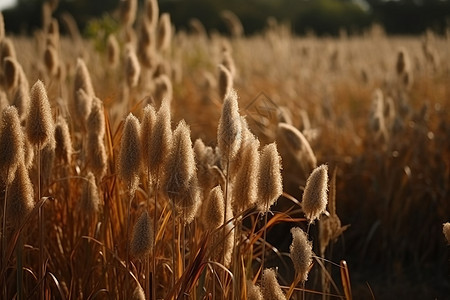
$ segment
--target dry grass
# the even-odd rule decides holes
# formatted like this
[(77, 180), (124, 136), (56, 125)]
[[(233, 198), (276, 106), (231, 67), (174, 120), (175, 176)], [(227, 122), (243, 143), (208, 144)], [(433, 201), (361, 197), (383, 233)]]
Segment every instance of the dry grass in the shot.
[[(374, 31), (358, 37), (322, 38), (293, 36), (282, 24), (253, 37), (241, 37), (236, 26), (234, 37), (173, 32), (168, 14), (155, 21), (156, 1), (149, 1), (150, 12), (136, 21), (132, 0), (121, 15), (123, 25), (113, 36), (91, 40), (59, 36), (53, 21), (44, 20), (48, 27), (36, 32), (35, 37), (10, 37), (0, 42), (10, 56), (2, 64), (0, 94), (1, 111), (15, 104), (25, 138), (22, 162), (6, 162), (1, 176), (2, 242), (0, 277), (0, 298), (119, 299), (138, 298), (245, 299), (248, 292), (256, 299), (271, 293), (277, 298), (311, 299), (392, 298), (402, 294), (421, 298), (444, 297), (450, 292), (448, 248), (441, 225), (449, 221), (450, 163), (450, 39), (429, 34), (419, 37), (387, 37)], [(41, 138), (32, 134), (49, 126), (30, 125), (28, 92), (36, 98), (47, 94), (56, 136)], [(331, 187), (315, 191), (307, 188), (309, 195), (320, 195), (320, 207), (308, 221), (300, 203), (307, 180), (316, 165), (321, 165)], [(292, 226), (305, 232), (308, 241), (296, 242), (296, 248), (312, 243), (312, 264), (302, 266), (301, 281), (289, 256)], [(260, 155), (268, 144), (281, 154), (283, 195), (278, 180), (279, 167), (260, 167)], [(33, 189), (34, 208), (19, 210), (22, 204), (8, 193)], [(224, 98), (234, 98), (236, 90), (238, 100), (222, 109)], [(264, 216), (267, 200), (271, 205), (273, 196), (279, 199)], [(37, 102), (31, 111), (49, 111)], [(104, 41), (104, 51), (95, 50), (94, 45)], [(280, 129), (293, 128), (288, 135)], [(280, 286), (263, 286), (268, 281)], [(2, 127), (2, 133), (15, 131)]]

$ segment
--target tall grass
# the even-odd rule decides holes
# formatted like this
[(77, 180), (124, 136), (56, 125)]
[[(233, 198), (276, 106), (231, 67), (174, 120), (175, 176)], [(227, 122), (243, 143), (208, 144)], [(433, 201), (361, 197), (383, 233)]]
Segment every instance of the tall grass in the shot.
[[(337, 38), (295, 37), (280, 23), (257, 35), (245, 38), (238, 18), (229, 11), (222, 15), (233, 33), (232, 38), (198, 29), (195, 34), (173, 31), (169, 14), (160, 14), (157, 1), (146, 0), (144, 15), (138, 15), (137, 1), (123, 0), (117, 32), (94, 39), (81, 38), (71, 26), (69, 37), (59, 35), (59, 23), (51, 17), (56, 8), (44, 3), (43, 26), (33, 38), (0, 36), (2, 125), (0, 130), (2, 225), (2, 244), (0, 274), (1, 298), (82, 299), (100, 298), (193, 299), (321, 299), (381, 298), (398, 293), (395, 284), (407, 287), (406, 295), (440, 297), (448, 293), (448, 245), (450, 151), (449, 80), (450, 68), (449, 39), (429, 33), (422, 37), (389, 37), (371, 31), (364, 35)], [(64, 24), (72, 24), (70, 16), (64, 16)], [(93, 46), (103, 43), (100, 51)]]

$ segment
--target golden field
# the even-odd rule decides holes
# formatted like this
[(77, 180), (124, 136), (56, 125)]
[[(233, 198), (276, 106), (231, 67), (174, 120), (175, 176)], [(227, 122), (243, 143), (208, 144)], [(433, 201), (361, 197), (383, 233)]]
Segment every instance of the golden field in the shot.
[[(190, 32), (174, 31), (168, 14), (159, 13), (157, 1), (148, 0), (144, 10), (137, 14), (132, 1), (121, 9), (117, 28), (110, 35), (100, 29), (95, 37), (82, 37), (68, 16), (53, 20), (51, 5), (44, 4), (43, 26), (31, 37), (5, 35), (0, 28), (0, 57), (2, 61), (0, 96), (1, 111), (0, 152), (2, 242), (0, 283), (2, 299), (350, 299), (393, 299), (402, 296), (412, 299), (445, 299), (450, 292), (450, 251), (442, 227), (450, 218), (450, 38), (428, 32), (421, 36), (387, 36), (378, 26), (359, 36), (322, 37), (293, 35), (287, 26), (270, 21), (265, 31), (253, 36), (242, 36), (238, 20), (228, 14), (231, 36), (205, 32), (198, 22)], [(70, 34), (59, 34), (63, 25)]]

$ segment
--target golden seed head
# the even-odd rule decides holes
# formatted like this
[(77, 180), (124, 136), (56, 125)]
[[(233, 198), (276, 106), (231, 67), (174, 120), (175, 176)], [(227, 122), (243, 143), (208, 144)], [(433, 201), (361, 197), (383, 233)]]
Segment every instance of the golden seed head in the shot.
[(230, 93), (233, 88), (233, 77), (230, 71), (223, 65), (219, 65), (219, 74), (218, 81), (219, 95), (220, 99), (224, 99), (226, 95)]
[(247, 300), (264, 300), (263, 295), (260, 287), (254, 284), (251, 280), (247, 280)]
[(4, 18), (2, 12), (0, 12), (0, 42), (2, 41), (5, 36), (5, 35)]
[(448, 244), (450, 245), (450, 222), (448, 222), (443, 224), (443, 232)]
[(241, 120), (238, 109), (237, 93), (233, 90), (226, 95), (224, 101), (222, 109), (222, 113), (219, 121), (218, 132), (217, 134), (218, 138), (218, 147), (223, 159), (232, 161), (241, 146), (242, 138), (242, 125)]
[(19, 64), (14, 57), (6, 57), (3, 61), (3, 69), (6, 86), (7, 90), (12, 90), (16, 88), (18, 86), (19, 78)]
[(56, 158), (68, 165), (70, 164), (72, 151), (72, 143), (69, 130), (68, 125), (66, 121), (62, 116), (58, 116), (56, 123), (55, 130), (55, 136), (56, 146), (55, 150)]
[(328, 198), (327, 192), (328, 188), (328, 168), (326, 165), (322, 165), (313, 170), (313, 171), (308, 178), (306, 184), (304, 192), (302, 198), (302, 208), (306, 216), (311, 224), (315, 219), (319, 219), (321, 214), (324, 212), (327, 204)]
[(0, 62), (4, 62), (2, 61), (7, 57), (11, 57), (15, 59), (16, 59), (16, 52), (13, 43), (11, 39), (7, 37), (4, 37), (0, 42)]
[(150, 165), (150, 148), (153, 141), (153, 132), (156, 120), (156, 112), (153, 106), (149, 104), (147, 104), (144, 109), (141, 124), (141, 139), (142, 159), (143, 169), (146, 173)]
[(293, 238), (293, 240), (290, 246), (290, 256), (295, 268), (296, 274), (300, 280), (304, 282), (308, 279), (308, 274), (310, 266), (312, 263), (312, 243), (308, 239), (306, 233), (301, 229), (297, 227), (293, 227), (291, 231)]
[(157, 35), (157, 49), (160, 51), (164, 51), (169, 49), (170, 47), (172, 36), (172, 31), (170, 15), (167, 13), (162, 13), (159, 19)]
[(99, 182), (106, 173), (107, 169), (107, 156), (106, 149), (104, 144), (103, 137), (99, 137), (95, 135), (89, 134), (87, 141), (86, 151), (88, 154), (88, 158), (87, 156), (88, 163), (87, 165), (89, 170), (93, 172), (93, 173)]
[(239, 170), (233, 180), (232, 199), (232, 205), (234, 213), (237, 214), (250, 207), (257, 201), (258, 195), (259, 168), (260, 164), (259, 146), (259, 142), (256, 138), (247, 144), (244, 150), (240, 151), (242, 154), (242, 162)]
[(141, 162), (141, 156), (140, 133), (141, 130), (139, 120), (130, 112), (125, 121), (119, 154), (118, 172), (119, 176), (126, 184), (131, 195), (133, 195), (139, 183), (139, 173)]
[(263, 271), (262, 280), (262, 284), (261, 282), (263, 298), (265, 299), (276, 300), (286, 300), (286, 298), (276, 278), (276, 275), (275, 270), (271, 269), (266, 269)]
[(145, 15), (144, 15), (146, 19), (151, 25), (152, 28), (155, 28), (157, 23), (159, 14), (159, 10), (158, 1), (156, 0), (146, 0), (145, 3)]
[(196, 170), (194, 153), (190, 136), (190, 129), (183, 119), (173, 132), (172, 145), (165, 167), (165, 177), (164, 181), (167, 197), (178, 206), (183, 207), (188, 206), (184, 203), (180, 203), (181, 200), (185, 200), (184, 192), (188, 191), (192, 179), (196, 174)]
[(44, 53), (44, 63), (46, 67), (48, 72), (51, 76), (55, 76), (57, 74), (59, 65), (59, 61), (58, 54), (55, 48), (56, 47), (52, 45), (48, 45)]
[(100, 199), (94, 175), (92, 172), (89, 172), (84, 183), (82, 193), (80, 204), (80, 207), (83, 213), (91, 217), (95, 216), (95, 214), (99, 211)]
[(194, 143), (194, 149), (195, 161), (197, 168), (197, 174), (199, 182), (201, 189), (205, 191), (209, 191), (216, 183), (213, 175), (211, 172), (211, 168), (215, 163), (215, 159), (216, 159), (214, 151), (211, 146), (206, 146), (201, 139), (197, 139)]
[(160, 103), (163, 99), (168, 99), (169, 102), (171, 102), (173, 97), (173, 90), (172, 83), (170, 79), (166, 74), (162, 74), (156, 78), (154, 82), (155, 86), (154, 99), (155, 97), (156, 103)]
[(125, 66), (126, 73), (127, 83), (129, 87), (136, 87), (138, 84), (141, 71), (141, 68), (137, 57), (134, 48), (130, 45), (128, 45), (126, 53), (126, 57)]
[(25, 83), (20, 83), (16, 89), (14, 93), (13, 100), (12, 104), (18, 109), (18, 112), (21, 120), (25, 120), (28, 114), (28, 112), (30, 104), (30, 100), (29, 87), (27, 82)]
[(259, 191), (259, 201), (257, 204), (259, 210), (264, 211), (268, 210), (273, 203), (281, 196), (283, 189), (282, 185), (281, 164), (281, 158), (277, 150), (276, 143), (272, 143), (267, 145), (262, 148), (261, 153), (259, 172), (259, 183), (258, 187)]
[(92, 100), (91, 106), (89, 114), (87, 118), (87, 128), (89, 128), (88, 132), (90, 136), (95, 136), (101, 139), (103, 139), (103, 138), (105, 134), (105, 121), (104, 110), (102, 101), (98, 98), (94, 97)]
[(9, 185), (13, 181), (17, 166), (24, 160), (24, 137), (17, 110), (14, 106), (9, 106), (3, 110), (2, 115), (0, 131), (0, 173), (4, 182)]
[(122, 24), (126, 27), (131, 27), (133, 24), (136, 18), (137, 6), (137, 0), (123, 0), (120, 2), (121, 6), (120, 9)]
[(107, 53), (108, 61), (109, 65), (113, 68), (117, 66), (119, 62), (120, 52), (119, 44), (115, 36), (116, 35), (111, 34), (108, 36), (107, 43)]
[(30, 107), (28, 117), (26, 123), (26, 132), (28, 140), (35, 146), (42, 148), (46, 145), (53, 136), (54, 132), (54, 123), (52, 118), (50, 105), (46, 89), (42, 81), (38, 80), (31, 89), (30, 96)]
[(231, 11), (227, 10), (221, 12), (221, 17), (222, 19), (225, 23), (230, 33), (233, 37), (239, 37), (243, 35), (244, 31), (242, 24), (236, 14)]
[(13, 227), (17, 229), (20, 225), (20, 222), (30, 213), (34, 206), (33, 195), (33, 186), (30, 180), (27, 168), (25, 167), (23, 163), (20, 163), (17, 168), (14, 180), (10, 186), (8, 190), (7, 209), (7, 219), (12, 223)]
[(166, 99), (162, 104), (156, 115), (156, 120), (152, 132), (152, 136), (150, 145), (149, 150), (149, 167), (151, 172), (155, 175), (158, 170), (163, 171), (162, 168), (164, 165), (171, 147), (172, 143), (171, 117), (170, 110), (170, 104)]
[(95, 94), (92, 83), (90, 75), (84, 60), (82, 58), (78, 58), (77, 61), (75, 72), (74, 85), (74, 97), (77, 92), (77, 91), (81, 89), (90, 96), (93, 97)]
[(137, 258), (145, 258), (151, 251), (153, 247), (153, 238), (154, 240), (153, 232), (152, 223), (149, 215), (147, 211), (144, 211), (138, 219), (134, 227), (131, 242), (130, 251), (131, 255)]
[(131, 299), (132, 300), (144, 300), (146, 299), (144, 290), (142, 288), (140, 285), (137, 285), (133, 292)]
[(224, 196), (220, 184), (211, 190), (207, 199), (204, 217), (205, 217), (204, 221), (207, 228), (213, 230), (219, 228), (223, 224), (224, 210)]

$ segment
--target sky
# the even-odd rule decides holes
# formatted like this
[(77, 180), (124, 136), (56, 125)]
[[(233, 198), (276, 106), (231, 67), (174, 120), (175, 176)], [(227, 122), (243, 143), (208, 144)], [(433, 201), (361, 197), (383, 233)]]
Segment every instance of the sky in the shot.
[(17, 0), (0, 0), (0, 11), (13, 6), (17, 3)]

